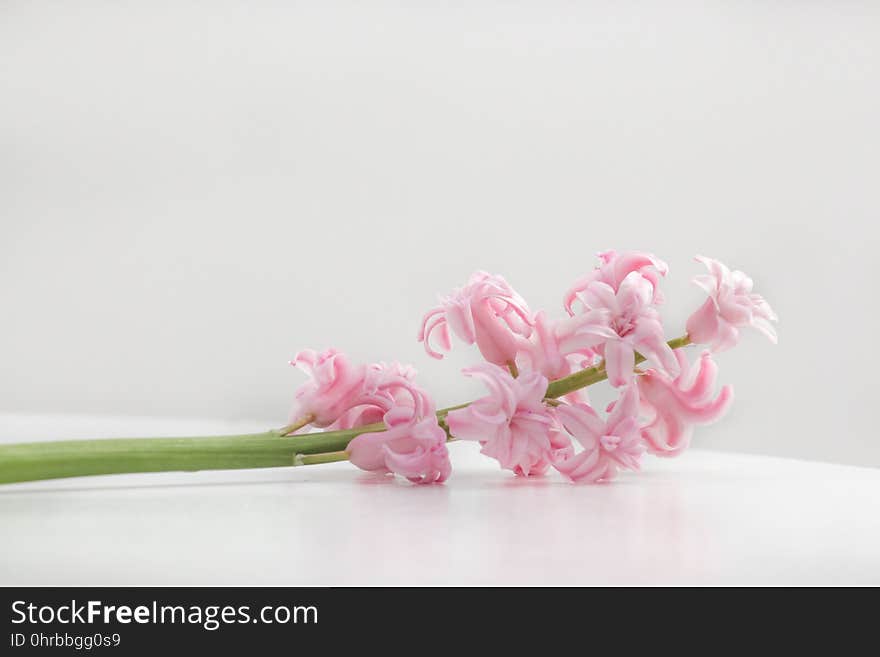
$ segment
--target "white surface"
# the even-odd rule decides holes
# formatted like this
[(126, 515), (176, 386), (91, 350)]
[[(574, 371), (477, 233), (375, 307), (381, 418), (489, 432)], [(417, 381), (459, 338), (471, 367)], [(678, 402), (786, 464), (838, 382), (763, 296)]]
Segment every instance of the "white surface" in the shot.
[(477, 268), (502, 273), (536, 307), (560, 315), (563, 291), (607, 248), (652, 250), (670, 262), (665, 317), (671, 337), (678, 334), (701, 295), (688, 281), (699, 269), (690, 259), (700, 251), (749, 272), (781, 317), (778, 349), (754, 339), (721, 358), (721, 379), (736, 386), (737, 404), (726, 422), (700, 434), (703, 446), (880, 466), (880, 441), (875, 439), (878, 385), (864, 354), (880, 332), (880, 305), (873, 303), (880, 227), (880, 3), (868, 0), (793, 2), (604, 2), (472, 0), (466, 3), (332, 0), (270, 3), (138, 0), (57, 2), (4, 0), (0, 13), (0, 410), (248, 418), (280, 423), (299, 378), (285, 363), (299, 348), (339, 347), (360, 360), (411, 361), (441, 406), (469, 399), (459, 368), (477, 361), (474, 350), (459, 349), (444, 363), (429, 360), (414, 339), (422, 312)]
[[(0, 486), (0, 585), (107, 584), (259, 584), (263, 585), (458, 584), (880, 584), (880, 470), (694, 450), (675, 460), (648, 459), (645, 471), (604, 486), (572, 486), (555, 477), (524, 481), (502, 472), (467, 444), (452, 444), (455, 476), (444, 486), (414, 487), (386, 477), (373, 477), (344, 464), (272, 470), (122, 475)], [(175, 421), (0, 415), (0, 441), (72, 437), (225, 432), (266, 427)]]

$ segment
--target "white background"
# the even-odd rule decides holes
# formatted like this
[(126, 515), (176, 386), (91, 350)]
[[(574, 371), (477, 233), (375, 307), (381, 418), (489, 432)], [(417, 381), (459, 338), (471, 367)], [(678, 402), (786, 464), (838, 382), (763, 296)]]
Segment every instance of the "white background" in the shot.
[(722, 359), (722, 378), (736, 387), (737, 403), (728, 419), (699, 433), (704, 446), (880, 466), (880, 441), (876, 437), (877, 253), (880, 212), (880, 6), (869, 2), (572, 3), (568, 2), (375, 3), (3, 2), (0, 8), (0, 410), (208, 417), (281, 425), (299, 375), (285, 364), (298, 348), (336, 346), (363, 360), (398, 359), (414, 363), (441, 404), (464, 401), (480, 390), (457, 373), (478, 356), (462, 348), (442, 363), (429, 360), (415, 340), (421, 313), (478, 267), (503, 274), (536, 307), (560, 312), (562, 291), (607, 248), (652, 250), (669, 262), (667, 325), (675, 336), (702, 296), (688, 281), (698, 270), (693, 254), (711, 255), (749, 272), (781, 317), (777, 348), (752, 335)]

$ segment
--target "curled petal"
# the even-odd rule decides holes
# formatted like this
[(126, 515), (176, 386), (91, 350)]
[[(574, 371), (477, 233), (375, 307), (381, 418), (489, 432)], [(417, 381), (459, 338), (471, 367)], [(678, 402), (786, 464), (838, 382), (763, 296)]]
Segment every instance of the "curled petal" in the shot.
[(438, 335), (438, 341), (442, 350), (449, 351), (452, 347), (449, 332), (448, 322), (441, 309), (438, 308), (431, 311), (425, 315), (419, 335), (419, 341), (424, 343), (426, 352), (433, 358), (438, 359), (442, 359), (443, 355), (431, 347), (431, 336), (436, 330)]
[(583, 451), (556, 460), (553, 464), (554, 468), (566, 477), (575, 482), (592, 484), (614, 480), (617, 473), (617, 468), (613, 461), (603, 458), (598, 449), (590, 451)]
[(729, 386), (722, 387), (717, 396), (713, 396), (717, 374), (717, 367), (708, 351), (704, 352), (692, 368), (687, 362), (683, 350), (677, 350), (676, 354), (681, 367), (681, 374), (674, 378), (657, 370), (650, 370), (637, 379), (642, 406), (650, 420), (642, 426), (641, 433), (653, 453), (662, 456), (676, 456), (689, 445), (694, 425), (708, 424), (717, 420), (729, 409), (733, 399), (733, 389)]
[[(445, 315), (454, 334), (467, 345), (473, 345), (476, 339), (476, 330), (472, 307), (473, 299), (462, 296), (447, 297), (442, 307), (446, 314)], [(463, 295), (464, 291), (458, 293)]]

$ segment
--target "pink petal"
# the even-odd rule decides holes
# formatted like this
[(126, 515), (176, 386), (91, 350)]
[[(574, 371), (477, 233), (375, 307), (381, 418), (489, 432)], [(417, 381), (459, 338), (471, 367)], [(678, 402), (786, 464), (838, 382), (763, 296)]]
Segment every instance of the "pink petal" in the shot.
[(633, 379), (633, 371), (635, 364), (635, 357), (633, 347), (622, 340), (610, 340), (605, 345), (605, 366), (609, 383), (614, 387), (620, 387), (628, 384)]

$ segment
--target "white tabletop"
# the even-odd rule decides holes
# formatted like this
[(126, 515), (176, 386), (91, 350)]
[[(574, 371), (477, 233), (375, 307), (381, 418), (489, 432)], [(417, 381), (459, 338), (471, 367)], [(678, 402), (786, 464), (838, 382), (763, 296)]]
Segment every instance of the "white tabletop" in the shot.
[[(880, 584), (880, 470), (744, 455), (693, 450), (674, 460), (647, 459), (645, 470), (600, 487), (572, 485), (555, 476), (524, 480), (501, 471), (470, 444), (450, 445), (455, 471), (447, 485), (415, 487), (399, 480), (362, 473), (346, 463), (284, 469), (105, 476), (0, 486), (0, 585), (154, 585), (661, 584)], [(260, 423), (222, 423), (207, 421), (0, 414), (0, 442), (68, 438), (226, 433), (267, 428)]]

